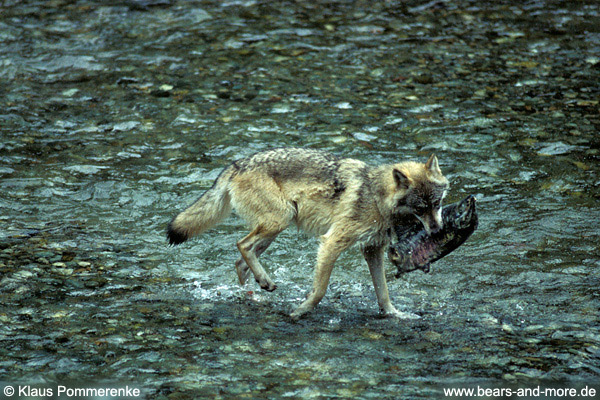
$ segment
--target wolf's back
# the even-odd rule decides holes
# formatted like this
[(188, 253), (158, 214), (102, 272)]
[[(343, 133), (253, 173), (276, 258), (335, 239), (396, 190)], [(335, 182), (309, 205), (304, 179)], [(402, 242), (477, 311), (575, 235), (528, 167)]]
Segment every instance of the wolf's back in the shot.
[(231, 210), (231, 198), (229, 192), (229, 183), (231, 175), (231, 167), (224, 170), (215, 181), (212, 187), (205, 192), (197, 201), (173, 218), (169, 224), (167, 230), (167, 237), (170, 244), (175, 245), (182, 243), (191, 237), (202, 233), (211, 228), (230, 214)]

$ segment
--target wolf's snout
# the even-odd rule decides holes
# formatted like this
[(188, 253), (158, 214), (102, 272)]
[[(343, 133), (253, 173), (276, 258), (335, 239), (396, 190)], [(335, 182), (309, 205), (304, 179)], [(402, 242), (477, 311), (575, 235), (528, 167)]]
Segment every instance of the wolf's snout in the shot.
[(442, 229), (443, 225), (443, 224), (440, 220), (440, 222), (436, 221), (436, 219), (432, 218), (425, 218), (421, 220), (421, 221), (427, 234), (430, 235), (434, 234), (438, 232)]
[(429, 234), (434, 234), (438, 232), (442, 229), (443, 226), (442, 223), (440, 223), (434, 222), (429, 228)]
[(441, 208), (430, 213), (420, 216), (416, 215), (421, 222), (427, 234), (430, 235), (440, 231), (443, 227), (443, 221), (442, 217)]

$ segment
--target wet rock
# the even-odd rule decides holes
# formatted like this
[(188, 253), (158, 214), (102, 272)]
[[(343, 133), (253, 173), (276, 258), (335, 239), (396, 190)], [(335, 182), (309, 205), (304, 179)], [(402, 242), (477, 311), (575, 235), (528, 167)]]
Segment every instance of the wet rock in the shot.
[(125, 122), (119, 123), (112, 126), (112, 130), (115, 131), (120, 132), (124, 132), (132, 130), (136, 128), (140, 125), (140, 121), (127, 121)]
[(514, 328), (509, 324), (507, 323), (502, 323), (501, 328), (503, 332), (510, 334), (514, 334), (515, 332)]
[[(85, 286), (85, 284), (80, 278), (76, 277), (74, 278), (67, 278), (62, 281), (62, 285), (63, 285), (68, 288), (75, 289), (83, 289)], [(72, 275), (72, 273), (67, 273), (70, 271), (66, 271), (61, 274), (61, 275), (65, 276), (69, 277), (68, 276)]]
[(93, 288), (98, 288), (102, 287), (107, 284), (108, 280), (102, 277), (93, 277), (95, 278), (86, 279), (83, 284), (85, 287), (95, 289)]
[(557, 142), (555, 143), (545, 144), (542, 148), (538, 150), (538, 155), (551, 156), (560, 155), (569, 153), (577, 149), (579, 147), (572, 145), (566, 144), (562, 142)]
[[(67, 264), (66, 263), (61, 261), (62, 262), (56, 262), (52, 263), (52, 266), (58, 269), (61, 268), (66, 268), (67, 266)], [(60, 259), (62, 259), (62, 256), (60, 256)]]
[(512, 374), (516, 379), (539, 379), (543, 377), (544, 373), (541, 371), (534, 369), (522, 369), (518, 371), (517, 371)]
[(89, 268), (92, 264), (91, 262), (85, 261), (78, 261), (76, 262), (77, 266), (78, 266), (82, 268)]
[(62, 263), (59, 263), (65, 266), (56, 266), (56, 264), (54, 269), (53, 267), (53, 272), (54, 272), (60, 275), (67, 276), (73, 275), (74, 270), (71, 268), (67, 268), (66, 264)]
[(423, 336), (424, 338), (432, 342), (438, 342), (442, 341), (443, 335), (438, 332), (432, 331), (428, 331), (423, 334)]
[(40, 62), (36, 65), (38, 69), (49, 72), (55, 72), (67, 69), (80, 69), (90, 71), (99, 71), (104, 69), (104, 66), (97, 61), (93, 56), (85, 55), (63, 55), (51, 59), (47, 61)]
[(150, 91), (150, 95), (156, 97), (167, 97), (171, 96), (172, 92), (173, 86), (165, 84), (163, 84), (157, 89)]
[(415, 82), (422, 84), (430, 84), (434, 83), (434, 81), (433, 76), (424, 74), (425, 75), (419, 75), (413, 78)]
[(154, 7), (166, 7), (172, 5), (172, 0), (126, 0), (124, 3), (133, 10), (146, 11)]

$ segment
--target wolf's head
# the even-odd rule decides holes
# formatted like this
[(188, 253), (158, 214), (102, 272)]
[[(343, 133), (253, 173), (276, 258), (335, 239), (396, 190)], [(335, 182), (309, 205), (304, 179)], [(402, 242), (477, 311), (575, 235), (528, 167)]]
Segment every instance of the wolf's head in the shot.
[(400, 168), (394, 169), (394, 178), (398, 185), (404, 185), (407, 189), (404, 201), (406, 209), (404, 211), (415, 215), (422, 223), (428, 234), (434, 233), (440, 230), (443, 226), (442, 213), (442, 202), (449, 188), (448, 180), (444, 177), (439, 167), (438, 161), (436, 156), (432, 154), (426, 164), (414, 163), (403, 163)]

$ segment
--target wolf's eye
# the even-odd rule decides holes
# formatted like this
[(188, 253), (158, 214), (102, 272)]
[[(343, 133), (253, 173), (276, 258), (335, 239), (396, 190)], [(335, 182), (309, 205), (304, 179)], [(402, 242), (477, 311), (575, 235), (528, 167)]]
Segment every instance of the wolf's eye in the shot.
[(427, 207), (424, 205), (418, 205), (414, 207), (415, 214), (420, 215), (422, 215), (426, 213), (427, 211)]

